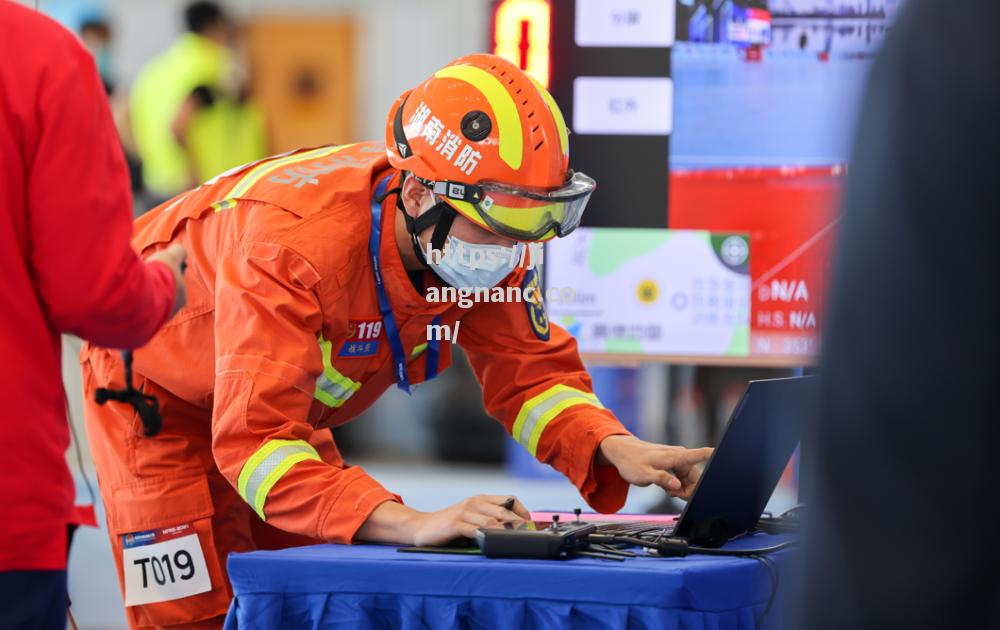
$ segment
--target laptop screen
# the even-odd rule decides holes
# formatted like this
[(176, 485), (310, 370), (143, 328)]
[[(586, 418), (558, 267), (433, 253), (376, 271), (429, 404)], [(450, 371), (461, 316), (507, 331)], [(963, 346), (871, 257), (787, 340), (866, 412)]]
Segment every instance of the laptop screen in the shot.
[(816, 376), (766, 380), (751, 381), (730, 418), (726, 431), (704, 471), (693, 496), (679, 519), (674, 535), (684, 537), (697, 544), (716, 547), (730, 539), (753, 529), (760, 517), (800, 439), (806, 415), (815, 403)]

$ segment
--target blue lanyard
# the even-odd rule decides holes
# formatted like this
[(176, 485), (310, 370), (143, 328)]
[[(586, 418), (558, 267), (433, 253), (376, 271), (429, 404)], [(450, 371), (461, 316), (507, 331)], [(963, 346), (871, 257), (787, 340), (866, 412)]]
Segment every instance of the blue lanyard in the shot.
[[(380, 265), (381, 205), (377, 200), (381, 198), (387, 187), (391, 174), (379, 182), (374, 193), (372, 201), (372, 224), (369, 247), (380, 311), (393, 357), (397, 387), (407, 393), (411, 394), (411, 388), (406, 369), (407, 358), (385, 287)], [(435, 378), (438, 370), (439, 340), (431, 339), (427, 341), (425, 382)], [(436, 316), (431, 323), (436, 325), (440, 325), (440, 316)]]

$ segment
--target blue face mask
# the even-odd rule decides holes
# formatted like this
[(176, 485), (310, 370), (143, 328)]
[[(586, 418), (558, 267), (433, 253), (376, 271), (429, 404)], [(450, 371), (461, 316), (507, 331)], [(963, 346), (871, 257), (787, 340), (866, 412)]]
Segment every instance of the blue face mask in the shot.
[(519, 262), (523, 253), (524, 243), (518, 243), (511, 248), (499, 245), (475, 244), (465, 242), (449, 235), (439, 259), (435, 251), (427, 261), (440, 278), (455, 288), (491, 288), (497, 286), (514, 268)]
[(94, 51), (94, 56), (99, 75), (107, 83), (112, 83), (113, 71), (110, 52), (107, 48), (103, 47)]

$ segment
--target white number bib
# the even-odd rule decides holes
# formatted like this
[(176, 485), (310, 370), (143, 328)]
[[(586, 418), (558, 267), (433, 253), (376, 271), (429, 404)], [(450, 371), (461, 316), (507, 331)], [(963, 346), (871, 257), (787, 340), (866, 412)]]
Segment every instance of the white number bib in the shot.
[(196, 532), (192, 525), (186, 524), (166, 528), (123, 535), (123, 562), (125, 589), (125, 606), (129, 606), (174, 600), (212, 590), (211, 582), (201, 546)]

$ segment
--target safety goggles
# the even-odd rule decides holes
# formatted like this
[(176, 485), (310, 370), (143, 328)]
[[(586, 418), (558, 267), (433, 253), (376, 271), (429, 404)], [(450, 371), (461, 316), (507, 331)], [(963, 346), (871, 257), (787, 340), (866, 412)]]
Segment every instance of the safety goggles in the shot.
[(474, 214), (490, 229), (505, 236), (521, 241), (542, 241), (567, 235), (579, 226), (584, 210), (596, 185), (595, 181), (587, 175), (569, 170), (563, 187), (552, 190), (534, 190), (515, 187), (499, 183), (481, 182), (475, 185), (457, 182), (417, 179), (436, 194), (461, 204), (467, 204)]

